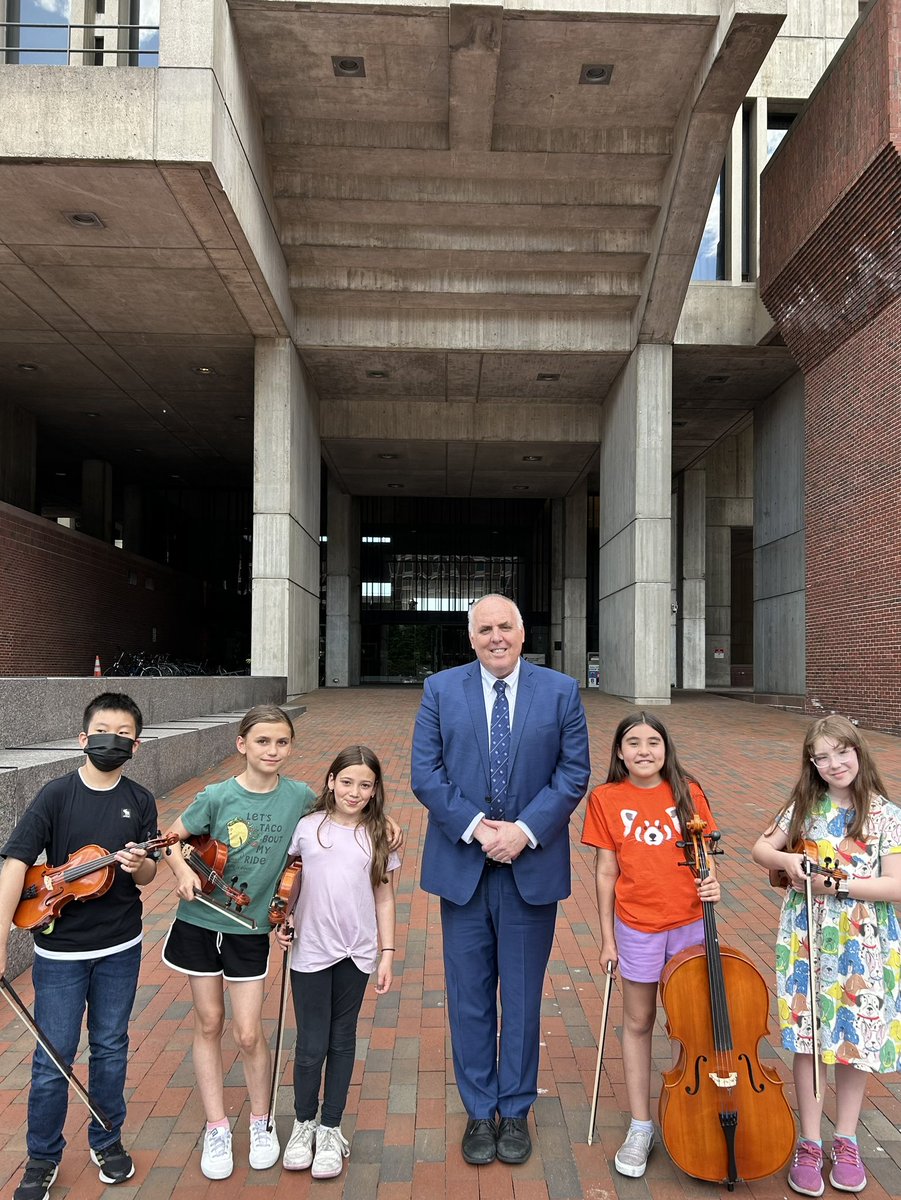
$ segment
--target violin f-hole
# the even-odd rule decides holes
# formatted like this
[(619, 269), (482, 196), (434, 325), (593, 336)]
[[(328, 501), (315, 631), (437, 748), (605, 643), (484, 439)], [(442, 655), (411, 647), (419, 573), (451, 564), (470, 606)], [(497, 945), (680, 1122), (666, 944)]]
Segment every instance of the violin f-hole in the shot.
[(760, 1094), (765, 1090), (765, 1083), (758, 1086), (755, 1080), (753, 1069), (750, 1059), (746, 1054), (743, 1053), (738, 1055), (738, 1061), (746, 1063), (747, 1072), (750, 1085), (754, 1092)]
[(701, 1065), (707, 1063), (707, 1056), (701, 1055), (695, 1059), (695, 1077), (694, 1084), (686, 1086), (685, 1090), (687, 1095), (692, 1096), (696, 1095), (699, 1091), (702, 1074)]

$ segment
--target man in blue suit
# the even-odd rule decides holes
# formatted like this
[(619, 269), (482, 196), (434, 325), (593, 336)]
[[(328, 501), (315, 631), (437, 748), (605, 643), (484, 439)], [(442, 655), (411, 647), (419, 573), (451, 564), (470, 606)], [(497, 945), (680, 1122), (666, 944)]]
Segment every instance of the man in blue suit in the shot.
[[(503, 596), (489, 594), (470, 608), (469, 633), (477, 661), (428, 677), (415, 726), (412, 753), (412, 788), (429, 812), (420, 886), (440, 897), (450, 1026), (456, 1082), (469, 1118), (461, 1147), (466, 1161), (481, 1166), (497, 1157), (506, 1163), (524, 1163), (532, 1152), (527, 1116), (537, 1094), (541, 996), (555, 928), (557, 902), (570, 894), (569, 819), (587, 789), (590, 771), (586, 720), (575, 679), (521, 660), (525, 629), (517, 606)], [(501, 986), (502, 1020), (499, 1045), (497, 1035), (497, 984)]]

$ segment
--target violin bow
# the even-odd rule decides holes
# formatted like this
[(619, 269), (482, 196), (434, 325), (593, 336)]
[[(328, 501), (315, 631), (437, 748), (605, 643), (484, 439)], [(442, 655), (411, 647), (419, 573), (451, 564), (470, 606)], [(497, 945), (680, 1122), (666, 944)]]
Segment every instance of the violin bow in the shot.
[(606, 979), (598, 1044), (598, 1050), (587, 1141), (589, 1146), (592, 1145), (599, 1094), (604, 1049), (614, 974), (614, 967), (613, 962), (608, 960), (606, 967)]
[(257, 929), (256, 921), (252, 918), (244, 916), (243, 914), (213, 900), (201, 892), (201, 889), (194, 887), (194, 900), (199, 902), (230, 918), (246, 929), (253, 930)]
[(66, 1066), (62, 1058), (33, 1017), (5, 975), (0, 975), (0, 986), (7, 1001), (26, 1026), (36, 1041), (81, 1100), (83, 1101), (99, 1124), (108, 1132), (113, 1130), (112, 1124), (103, 1112), (93, 1102), (87, 1090), (75, 1075), (73, 1071)]
[(288, 992), (290, 977), (288, 966), (290, 950), (286, 948), (283, 954), (279, 1009), (273, 1067), (273, 1072), (269, 1098), (267, 1130), (272, 1132), (275, 1122), (275, 1110), (277, 1102), (277, 1094), (283, 1045)]
[(802, 866), (805, 876), (805, 900), (808, 930), (808, 953), (811, 1032), (813, 1067), (813, 1086), (815, 1099), (819, 1101), (821, 1095), (818, 1020), (818, 1009), (817, 960), (814, 933), (814, 911), (812, 885), (813, 865), (805, 853), (802, 860)]

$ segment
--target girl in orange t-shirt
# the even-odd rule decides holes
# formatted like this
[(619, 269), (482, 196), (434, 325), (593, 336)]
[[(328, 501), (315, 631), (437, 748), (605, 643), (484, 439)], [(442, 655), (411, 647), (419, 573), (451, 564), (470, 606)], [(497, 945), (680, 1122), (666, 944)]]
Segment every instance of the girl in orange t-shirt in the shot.
[(706, 821), (708, 833), (716, 827), (705, 796), (697, 782), (683, 771), (666, 728), (654, 715), (640, 712), (622, 719), (615, 733), (606, 783), (590, 793), (581, 842), (597, 847), (595, 873), (601, 937), (601, 965), (620, 969), (623, 994), (622, 1049), (625, 1079), (632, 1117), (627, 1137), (614, 1159), (618, 1172), (629, 1177), (642, 1177), (655, 1138), (650, 1105), (651, 1049), (659, 980), (665, 963), (684, 948), (704, 942), (701, 902), (720, 899), (719, 881), (712, 875), (702, 882), (679, 864), (685, 853), (678, 846), (689, 819), (697, 813)]

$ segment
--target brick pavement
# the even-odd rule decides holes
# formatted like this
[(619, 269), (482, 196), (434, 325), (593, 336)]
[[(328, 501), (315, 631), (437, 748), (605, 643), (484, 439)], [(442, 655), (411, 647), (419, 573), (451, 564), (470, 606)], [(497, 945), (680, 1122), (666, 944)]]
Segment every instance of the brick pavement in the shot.
[[(621, 1017), (620, 993), (614, 989), (596, 1136), (590, 1148), (586, 1136), (603, 986), (597, 955), (592, 853), (580, 847), (581, 809), (573, 819), (573, 895), (562, 906), (544, 994), (541, 1063), (532, 1160), (522, 1167), (468, 1168), (458, 1150), (465, 1120), (454, 1085), (446, 1028), (438, 903), (417, 887), (425, 814), (408, 790), (410, 739), (419, 693), (402, 688), (322, 691), (304, 698), (309, 710), (298, 722), (298, 747), (288, 771), (318, 786), (333, 754), (350, 740), (369, 742), (383, 758), (393, 813), (407, 828), (406, 852), (399, 882), (396, 979), (392, 992), (377, 1000), (371, 991), (360, 1015), (358, 1057), (343, 1128), (352, 1139), (352, 1155), (341, 1181), (312, 1182), (309, 1173), (251, 1172), (247, 1166), (247, 1103), (235, 1050), (227, 1050), (227, 1098), (236, 1133), (236, 1169), (230, 1180), (210, 1184), (200, 1173), (197, 1146), (204, 1119), (193, 1085), (189, 991), (184, 979), (160, 966), (159, 949), (174, 908), (170, 874), (164, 870), (146, 893), (146, 950), (132, 1030), (128, 1116), (124, 1136), (138, 1167), (133, 1181), (116, 1189), (118, 1200), (226, 1200), (240, 1192), (242, 1200), (301, 1200), (311, 1191), (349, 1200), (569, 1200), (678, 1200), (717, 1195), (722, 1189), (686, 1178), (658, 1147), (642, 1180), (618, 1177), (610, 1161), (628, 1121), (618, 1036)], [(672, 731), (683, 761), (703, 782), (723, 830), (726, 855), (718, 864), (727, 893), (718, 909), (721, 940), (749, 953), (772, 987), (771, 957), (778, 902), (749, 858), (749, 847), (794, 778), (806, 718), (700, 693), (679, 698), (661, 713)], [(31, 1040), (5, 1009), (0, 1014), (0, 1185), (7, 1196), (24, 1158), (24, 1123)], [(872, 1079), (864, 1108), (861, 1145), (870, 1173), (869, 1200), (901, 1195), (901, 1077), (892, 1075)], [(67, 1129), (69, 1143), (52, 1200), (95, 1200), (106, 1192), (86, 1154), (84, 1106), (73, 1097)], [(628, 705), (592, 691), (586, 694), (596, 784), (604, 778), (612, 728)], [(162, 822), (181, 811), (201, 786), (237, 770), (237, 756), (160, 799)], [(874, 733), (870, 738), (892, 795), (901, 797), (901, 741)], [(278, 1112), (283, 1144), (291, 1125), (290, 1065), (293, 1031), (288, 1030)], [(749, 1186), (756, 1199), (775, 1200), (788, 1192), (782, 1175)], [(670, 1045), (660, 1015), (653, 1048), (658, 1071), (671, 1065)], [(273, 959), (265, 1010), (268, 1028), (274, 1031), (278, 990), (277, 965)], [(17, 981), (23, 999), (32, 1000), (29, 973)], [(767, 1058), (788, 1059), (771, 1045), (760, 1048)], [(835, 1112), (831, 1086), (826, 1099), (826, 1118)], [(75, 1068), (85, 1078), (84, 1045)], [(789, 1071), (781, 1068), (793, 1104)]]

